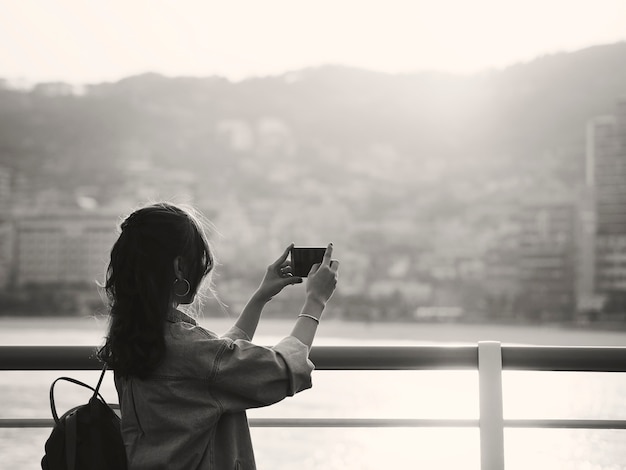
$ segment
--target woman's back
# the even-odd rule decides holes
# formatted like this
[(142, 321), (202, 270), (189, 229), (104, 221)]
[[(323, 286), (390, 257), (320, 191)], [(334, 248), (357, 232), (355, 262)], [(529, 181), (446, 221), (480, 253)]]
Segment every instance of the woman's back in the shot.
[(181, 312), (175, 311), (168, 318), (165, 330), (165, 358), (151, 376), (144, 379), (115, 377), (122, 411), (122, 434), (127, 447), (130, 469), (214, 469), (231, 468), (254, 469), (254, 458), (245, 409), (272, 404), (311, 386), (310, 375), (314, 367), (308, 359), (308, 348), (293, 337), (286, 338), (273, 348), (269, 348), (253, 345), (243, 330), (233, 326), (222, 338), (198, 326), (194, 320)]

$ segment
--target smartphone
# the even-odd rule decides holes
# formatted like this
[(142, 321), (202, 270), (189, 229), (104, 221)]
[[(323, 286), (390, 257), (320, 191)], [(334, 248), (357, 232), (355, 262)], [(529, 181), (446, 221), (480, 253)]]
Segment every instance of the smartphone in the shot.
[(313, 265), (317, 263), (321, 263), (327, 247), (292, 247), (291, 251), (292, 273), (294, 276), (301, 277), (307, 277)]

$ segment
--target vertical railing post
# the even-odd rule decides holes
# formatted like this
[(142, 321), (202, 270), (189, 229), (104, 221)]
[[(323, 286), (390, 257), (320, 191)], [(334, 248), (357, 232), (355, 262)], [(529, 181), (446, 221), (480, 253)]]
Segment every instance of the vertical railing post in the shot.
[(480, 341), (478, 346), (479, 393), (480, 415), (479, 423), (480, 429), (481, 470), (504, 470), (504, 440), (502, 382), (502, 366), (501, 343), (494, 341)]

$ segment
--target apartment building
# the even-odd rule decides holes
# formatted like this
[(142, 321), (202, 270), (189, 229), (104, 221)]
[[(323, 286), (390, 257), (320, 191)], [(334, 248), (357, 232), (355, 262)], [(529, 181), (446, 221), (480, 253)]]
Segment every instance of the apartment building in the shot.
[(595, 293), (605, 297), (608, 303), (620, 297), (626, 300), (626, 97), (617, 103), (615, 115), (596, 117), (588, 123), (587, 140), (586, 181), (592, 203), (595, 232), (590, 242), (594, 245), (593, 274), (593, 287)]
[(519, 270), (522, 295), (526, 296), (526, 303), (531, 310), (530, 315), (539, 318), (561, 320), (571, 320), (574, 311), (576, 282), (576, 206), (570, 202), (546, 201), (548, 202), (522, 206), (519, 213), (520, 234), (519, 243)]
[(100, 215), (77, 210), (42, 214), (18, 216), (15, 220), (15, 244), (14, 279), (17, 286), (36, 284), (84, 284), (103, 279), (111, 247), (116, 238), (116, 217), (111, 215)]

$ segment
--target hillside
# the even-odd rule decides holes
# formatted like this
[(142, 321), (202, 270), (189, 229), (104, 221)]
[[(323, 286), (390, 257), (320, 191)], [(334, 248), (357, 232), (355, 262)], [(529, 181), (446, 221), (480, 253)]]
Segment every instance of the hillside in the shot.
[(470, 77), (432, 74), (392, 75), (339, 67), (307, 69), (279, 76), (251, 79), (236, 83), (218, 78), (169, 78), (153, 74), (131, 77), (118, 82), (89, 85), (83, 95), (65, 95), (63, 84), (40, 84), (28, 93), (4, 88), (0, 93), (0, 161), (5, 165), (28, 172), (79, 172), (81, 178), (98, 179), (112, 171), (111, 161), (121, 163), (141, 151), (163, 165), (197, 166), (201, 161), (219, 164), (220, 143), (215, 129), (220, 121), (237, 119), (252, 123), (268, 116), (286, 123), (300, 151), (323, 146), (338, 148), (352, 155), (346, 158), (363, 158), (363, 150), (375, 145), (391, 145), (404, 158), (420, 161), (444, 159), (455, 164), (506, 159), (515, 168), (523, 162), (541, 160), (547, 152), (558, 153), (558, 176), (570, 181), (577, 176), (572, 170), (579, 165), (570, 159), (579, 157), (585, 122), (589, 117), (611, 112), (617, 97), (626, 94), (626, 42), (538, 58), (531, 62)]
[[(78, 195), (87, 195), (96, 205), (135, 204), (150, 195), (161, 197), (188, 191), (216, 223), (231, 245), (221, 250), (223, 262), (242, 259), (257, 260), (260, 242), (278, 252), (285, 240), (311, 244), (330, 239), (344, 250), (346, 285), (343, 292), (364, 293), (376, 280), (380, 292), (416, 293), (416, 284), (428, 292), (433, 267), (458, 259), (480, 259), (497, 241), (509, 233), (517, 205), (534, 198), (574, 198), (583, 177), (585, 124), (593, 116), (612, 113), (619, 97), (626, 96), (626, 42), (537, 58), (530, 62), (470, 76), (424, 73), (393, 75), (331, 65), (235, 82), (218, 77), (168, 77), (146, 74), (77, 89), (63, 83), (44, 83), (24, 92), (0, 83), (0, 165), (11, 170), (15, 206), (45, 210), (50, 204), (73, 203)], [(224, 277), (249, 277), (249, 267), (234, 263), (223, 269)], [(471, 298), (476, 287), (465, 286)], [(243, 290), (233, 284), (231, 292)]]

